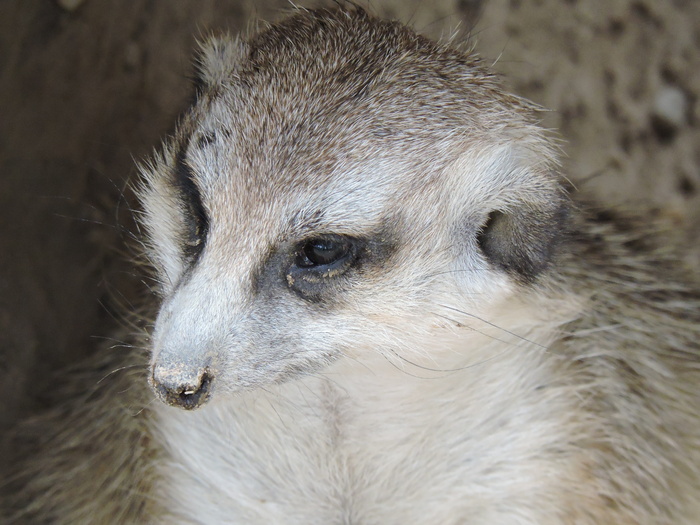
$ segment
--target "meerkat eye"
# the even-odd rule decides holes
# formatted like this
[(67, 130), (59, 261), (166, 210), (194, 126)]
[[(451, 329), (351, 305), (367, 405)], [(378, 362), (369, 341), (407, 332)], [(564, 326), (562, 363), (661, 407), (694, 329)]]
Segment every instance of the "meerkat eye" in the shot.
[(304, 268), (333, 267), (337, 267), (342, 265), (351, 258), (353, 244), (347, 240), (320, 238), (316, 238), (308, 241), (303, 244), (297, 253), (295, 263), (298, 268)]
[(319, 301), (326, 297), (333, 286), (340, 285), (345, 282), (341, 278), (358, 266), (366, 251), (366, 241), (338, 235), (327, 235), (315, 237), (299, 242), (291, 254), (291, 264), (288, 268), (285, 275), (286, 285), (306, 299), (312, 301)]

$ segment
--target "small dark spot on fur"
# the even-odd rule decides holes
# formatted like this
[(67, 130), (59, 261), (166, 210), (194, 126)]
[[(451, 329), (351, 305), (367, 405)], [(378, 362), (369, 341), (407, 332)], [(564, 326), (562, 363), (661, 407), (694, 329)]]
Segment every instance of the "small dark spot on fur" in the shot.
[(200, 149), (204, 149), (205, 147), (210, 145), (216, 141), (216, 135), (212, 132), (205, 132), (207, 133), (202, 133), (199, 137), (197, 141), (197, 147)]

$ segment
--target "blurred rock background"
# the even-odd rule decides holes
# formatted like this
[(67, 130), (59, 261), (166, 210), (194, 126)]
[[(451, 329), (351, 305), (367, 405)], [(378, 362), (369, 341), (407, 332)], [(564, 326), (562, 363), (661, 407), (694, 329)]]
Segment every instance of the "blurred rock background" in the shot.
[[(215, 29), (246, 32), (283, 16), (291, 8), (288, 0), (131, 0), (125, 3), (106, 0), (3, 0), (0, 4), (0, 384), (3, 390), (0, 406), (0, 429), (60, 400), (51, 395), (54, 372), (80, 360), (100, 345), (109, 344), (126, 314), (147, 298), (141, 270), (133, 265), (136, 203), (126, 186), (136, 175), (134, 160), (146, 157), (172, 127), (190, 97), (191, 58), (197, 36)], [(700, 51), (700, 1), (687, 0), (371, 0), (370, 11), (396, 18), (435, 38), (471, 38), (479, 52), (501, 72), (511, 89), (551, 110), (541, 115), (546, 126), (558, 129), (562, 140), (564, 172), (577, 186), (612, 204), (623, 204), (668, 222), (685, 248), (686, 264), (700, 268)], [(0, 432), (0, 458), (6, 457)]]

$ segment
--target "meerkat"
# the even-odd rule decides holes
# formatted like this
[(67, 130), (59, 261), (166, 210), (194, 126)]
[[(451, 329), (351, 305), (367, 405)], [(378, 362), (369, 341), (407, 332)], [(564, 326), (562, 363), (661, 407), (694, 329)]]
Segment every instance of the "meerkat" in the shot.
[(210, 38), (201, 49), (196, 101), (158, 154), (144, 166), (140, 194), (149, 255), (159, 281), (160, 305), (150, 337), (135, 345), (150, 351), (108, 352), (85, 373), (91, 388), (63, 393), (68, 402), (17, 431), (35, 452), (6, 483), (3, 505), (9, 523), (552, 524), (700, 524), (700, 418), (698, 411), (700, 372), (700, 287), (656, 241), (653, 225), (581, 202), (565, 189), (552, 140), (536, 121), (534, 104), (509, 94), (475, 54), (430, 41), (400, 23), (377, 19), (355, 5), (299, 12), (246, 41), (226, 36)]

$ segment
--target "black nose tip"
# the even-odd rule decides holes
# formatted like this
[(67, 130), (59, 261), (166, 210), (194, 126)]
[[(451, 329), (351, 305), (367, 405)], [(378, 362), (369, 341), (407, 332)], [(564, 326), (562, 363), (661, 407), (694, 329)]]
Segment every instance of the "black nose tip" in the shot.
[(188, 410), (192, 410), (197, 408), (204, 404), (209, 398), (211, 388), (212, 378), (211, 374), (206, 371), (200, 375), (196, 381), (187, 382), (178, 378), (166, 379), (159, 377), (155, 370), (152, 377), (154, 389), (159, 398), (164, 402), (171, 405)]

